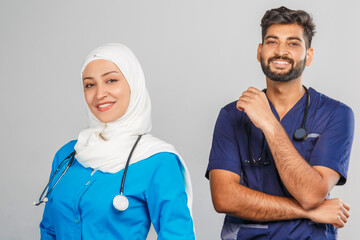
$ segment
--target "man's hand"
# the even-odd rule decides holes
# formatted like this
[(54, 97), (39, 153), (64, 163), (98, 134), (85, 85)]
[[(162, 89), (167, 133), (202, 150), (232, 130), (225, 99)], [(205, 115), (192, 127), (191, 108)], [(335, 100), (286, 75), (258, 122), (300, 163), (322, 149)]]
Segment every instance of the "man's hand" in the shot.
[(268, 100), (265, 93), (253, 87), (249, 87), (248, 90), (243, 92), (239, 99), (237, 103), (237, 107), (240, 111), (244, 111), (248, 116), (252, 122), (257, 128), (264, 129), (269, 128), (272, 121), (277, 121), (271, 110)]
[(310, 210), (307, 211), (308, 218), (315, 222), (320, 223), (332, 224), (332, 225), (337, 228), (343, 228), (345, 224), (350, 215), (349, 214), (350, 206), (346, 203), (341, 200), (342, 199), (337, 199), (332, 199), (326, 200), (318, 207), (316, 209)]

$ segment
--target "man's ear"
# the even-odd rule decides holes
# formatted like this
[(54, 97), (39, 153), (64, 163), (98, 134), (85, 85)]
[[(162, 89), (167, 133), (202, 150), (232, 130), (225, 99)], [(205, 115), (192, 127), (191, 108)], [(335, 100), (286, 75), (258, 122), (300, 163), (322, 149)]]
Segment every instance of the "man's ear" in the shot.
[(311, 47), (307, 49), (306, 54), (306, 66), (310, 66), (312, 62), (314, 53), (313, 47), (312, 49)]
[(258, 62), (260, 62), (260, 58), (262, 49), (262, 45), (261, 42), (258, 46), (257, 51), (257, 58)]

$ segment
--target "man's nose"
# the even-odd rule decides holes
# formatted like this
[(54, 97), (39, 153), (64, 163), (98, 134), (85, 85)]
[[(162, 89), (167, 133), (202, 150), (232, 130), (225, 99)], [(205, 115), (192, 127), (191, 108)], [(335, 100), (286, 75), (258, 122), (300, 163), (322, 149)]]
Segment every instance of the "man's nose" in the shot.
[(288, 55), (288, 49), (287, 44), (283, 43), (282, 43), (278, 44), (278, 45), (276, 49), (276, 54), (280, 56)]

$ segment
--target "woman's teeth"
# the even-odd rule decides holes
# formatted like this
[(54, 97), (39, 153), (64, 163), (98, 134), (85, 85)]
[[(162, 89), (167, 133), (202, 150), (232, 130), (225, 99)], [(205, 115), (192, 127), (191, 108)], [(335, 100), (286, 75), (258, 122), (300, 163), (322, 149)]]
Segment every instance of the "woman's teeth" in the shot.
[(104, 108), (113, 104), (114, 103), (104, 103), (106, 104), (99, 105), (98, 108)]

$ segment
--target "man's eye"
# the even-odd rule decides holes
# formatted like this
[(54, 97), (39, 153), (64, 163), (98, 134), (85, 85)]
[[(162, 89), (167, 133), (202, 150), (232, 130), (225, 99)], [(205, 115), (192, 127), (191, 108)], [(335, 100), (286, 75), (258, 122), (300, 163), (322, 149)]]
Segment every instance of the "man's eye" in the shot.
[(298, 46), (299, 44), (295, 42), (290, 43), (291, 46)]
[(267, 44), (271, 45), (277, 43), (274, 41), (267, 41)]

